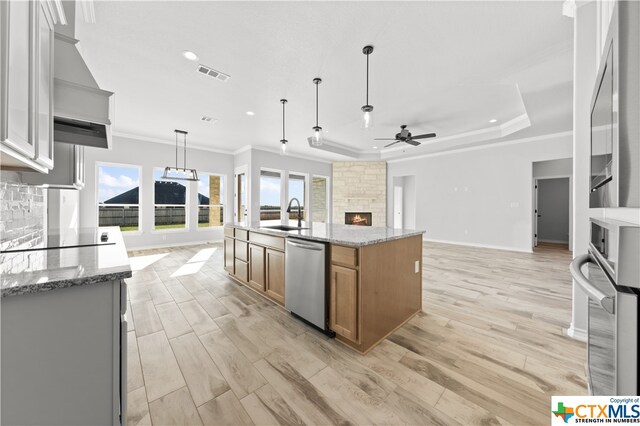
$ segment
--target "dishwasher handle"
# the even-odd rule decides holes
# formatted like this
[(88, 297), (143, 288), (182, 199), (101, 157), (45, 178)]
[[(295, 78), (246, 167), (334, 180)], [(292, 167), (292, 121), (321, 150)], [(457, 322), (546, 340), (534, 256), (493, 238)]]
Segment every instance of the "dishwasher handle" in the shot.
[(585, 264), (593, 261), (588, 253), (575, 258), (570, 265), (570, 271), (573, 278), (583, 291), (591, 298), (595, 300), (610, 314), (614, 314), (614, 298), (608, 296), (602, 292), (592, 284), (589, 281), (584, 275), (580, 269)]
[(302, 248), (307, 250), (322, 251), (323, 249), (322, 247), (314, 246), (295, 242), (288, 240), (286, 244), (291, 245), (295, 247)]

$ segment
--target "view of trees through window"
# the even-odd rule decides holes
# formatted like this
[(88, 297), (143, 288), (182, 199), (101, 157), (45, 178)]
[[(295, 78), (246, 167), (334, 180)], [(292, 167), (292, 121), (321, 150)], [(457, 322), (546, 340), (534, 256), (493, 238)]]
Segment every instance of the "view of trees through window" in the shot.
[(97, 190), (98, 208), (98, 226), (119, 226), (122, 231), (137, 231), (139, 228), (139, 202), (140, 168), (136, 166), (112, 165), (98, 165), (98, 186)]
[(198, 174), (199, 179), (198, 186), (198, 227), (205, 227), (222, 226), (224, 223), (224, 213), (225, 191), (224, 176), (221, 176), (200, 172)]
[(154, 168), (154, 229), (158, 230), (167, 229), (178, 229), (187, 227), (186, 202), (188, 195), (188, 190), (187, 186), (189, 181), (181, 181), (166, 179), (162, 179), (164, 168)]

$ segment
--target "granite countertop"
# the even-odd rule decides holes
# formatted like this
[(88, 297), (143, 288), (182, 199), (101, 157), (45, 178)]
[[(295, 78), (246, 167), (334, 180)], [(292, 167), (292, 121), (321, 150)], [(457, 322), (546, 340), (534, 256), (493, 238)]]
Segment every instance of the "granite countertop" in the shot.
[(425, 230), (398, 229), (382, 227), (357, 226), (351, 225), (331, 224), (316, 222), (302, 222), (302, 227), (309, 229), (287, 231), (265, 228), (269, 226), (285, 225), (288, 226), (297, 226), (297, 220), (281, 221), (276, 220), (274, 221), (264, 221), (247, 223), (245, 222), (238, 222), (225, 224), (225, 226), (243, 229), (283, 237), (293, 237), (297, 238), (359, 247), (394, 240), (410, 237), (423, 234)]
[[(66, 248), (55, 248), (43, 250), (10, 252), (0, 253), (0, 265), (3, 265), (3, 272), (0, 281), (1, 298), (12, 296), (46, 291), (74, 286), (91, 284), (128, 278), (132, 276), (129, 260), (119, 227), (101, 227), (92, 229), (82, 228), (82, 232), (95, 232), (99, 234), (106, 231), (109, 235), (109, 240), (116, 244), (94, 246)], [(60, 238), (60, 235), (49, 235), (51, 239)]]

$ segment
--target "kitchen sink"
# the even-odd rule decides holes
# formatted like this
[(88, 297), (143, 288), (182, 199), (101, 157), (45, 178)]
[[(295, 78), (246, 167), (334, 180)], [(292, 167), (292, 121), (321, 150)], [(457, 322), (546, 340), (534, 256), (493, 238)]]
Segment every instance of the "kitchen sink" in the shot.
[(271, 229), (272, 229), (284, 231), (289, 231), (300, 230), (309, 229), (309, 228), (284, 225), (275, 225), (271, 226), (265, 226), (260, 228)]

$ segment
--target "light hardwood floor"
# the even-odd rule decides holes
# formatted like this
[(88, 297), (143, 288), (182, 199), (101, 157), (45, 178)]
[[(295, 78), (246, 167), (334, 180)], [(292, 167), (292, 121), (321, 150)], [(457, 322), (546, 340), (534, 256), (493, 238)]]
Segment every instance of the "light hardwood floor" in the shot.
[(570, 253), (563, 247), (542, 246), (531, 254), (430, 243), (424, 244), (423, 311), (364, 357), (296, 320), (279, 307), (229, 279), (222, 268), (222, 247), (218, 244), (130, 252), (134, 276), (129, 280), (128, 419), (129, 425), (272, 424), (549, 424), (551, 395), (586, 395), (584, 367), (586, 352), (584, 344), (564, 336), (571, 314), (571, 284), (568, 268)]

